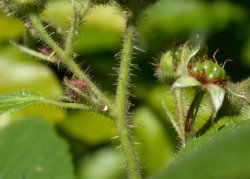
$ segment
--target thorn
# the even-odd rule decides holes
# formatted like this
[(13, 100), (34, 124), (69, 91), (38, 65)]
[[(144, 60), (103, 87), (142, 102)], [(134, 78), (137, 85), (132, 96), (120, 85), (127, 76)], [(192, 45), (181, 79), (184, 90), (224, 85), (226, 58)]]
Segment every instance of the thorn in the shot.
[(104, 105), (102, 108), (102, 110), (103, 112), (107, 112), (109, 109), (107, 105)]
[(113, 150), (117, 150), (121, 148), (121, 145), (120, 145)]
[(134, 142), (134, 145), (142, 145), (142, 143), (136, 142)]
[(126, 168), (126, 165), (122, 165), (124, 166), (119, 167), (119, 169), (123, 169)]
[(46, 24), (48, 25), (44, 26), (44, 29), (46, 29), (50, 27), (52, 25), (50, 24)]
[(133, 46), (133, 48), (144, 53), (146, 53), (146, 51), (142, 49), (138, 48), (140, 47)]
[(110, 139), (113, 140), (119, 138), (119, 136), (115, 136)]
[(121, 54), (120, 52), (116, 53), (114, 56), (115, 58), (119, 58)]
[(53, 32), (48, 35), (52, 36), (56, 33), (54, 32)]
[(47, 57), (52, 58), (55, 53), (54, 51)]

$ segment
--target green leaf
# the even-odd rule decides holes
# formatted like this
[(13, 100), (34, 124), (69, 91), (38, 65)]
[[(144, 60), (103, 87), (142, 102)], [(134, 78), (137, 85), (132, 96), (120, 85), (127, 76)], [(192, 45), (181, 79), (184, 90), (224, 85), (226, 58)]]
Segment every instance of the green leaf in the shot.
[(206, 135), (199, 138), (187, 144), (188, 145), (177, 154), (175, 159), (164, 171), (157, 176), (151, 178), (164, 179), (168, 178), (175, 179), (180, 179), (184, 178), (191, 179), (207, 179), (216, 178), (225, 179), (246, 178), (250, 178), (249, 167), (250, 169), (250, 146), (249, 142), (250, 130), (250, 120), (246, 120), (238, 123), (229, 125), (218, 132), (211, 135)]
[(77, 112), (72, 115), (66, 120), (62, 121), (60, 124), (61, 129), (71, 136), (72, 137), (81, 141), (83, 141), (87, 144), (92, 145), (97, 145), (105, 142), (110, 141), (110, 139), (116, 135), (115, 132), (115, 128), (113, 120), (104, 115), (90, 111), (85, 110), (87, 111), (83, 111)]
[[(55, 96), (62, 96), (63, 92), (62, 87), (58, 80), (50, 69), (40, 62), (25, 55), (12, 45), (7, 45), (0, 49), (0, 94), (6, 94), (21, 90), (26, 91), (32, 91), (37, 92), (42, 95), (47, 97)], [(56, 108), (52, 108), (48, 105), (34, 105), (34, 106), (20, 110), (16, 112), (10, 114), (8, 120), (10, 121), (17, 120), (20, 118), (26, 117), (28, 113), (30, 117), (31, 116), (36, 116), (41, 118), (47, 121), (53, 122), (57, 122), (62, 120), (66, 117), (66, 113), (62, 109)]]
[(0, 28), (1, 26), (0, 33), (0, 42), (6, 41), (19, 37), (22, 33), (23, 28), (23, 24), (21, 20), (10, 16), (8, 17), (7, 18), (5, 14), (0, 13)]
[(18, 93), (14, 93), (0, 96), (0, 114), (7, 112), (14, 112), (19, 110), (23, 108), (25, 108), (38, 103), (44, 100), (44, 98), (40, 95), (38, 93), (24, 92), (16, 92)]
[(172, 87), (175, 88), (182, 88), (187, 87), (200, 86), (200, 82), (198, 81), (193, 77), (185, 75), (182, 76), (178, 79), (176, 81), (173, 85)]
[(174, 152), (174, 146), (170, 138), (170, 135), (165, 132), (162, 124), (157, 117), (149, 108), (145, 107), (139, 107), (134, 113), (132, 120), (134, 125), (139, 127), (135, 129), (135, 140), (137, 143), (136, 147), (138, 152), (139, 156), (144, 156), (139, 158), (141, 164), (145, 171), (144, 170), (145, 175), (149, 175), (157, 172), (164, 168), (164, 166), (168, 164), (171, 160), (173, 156)]
[(121, 151), (119, 150), (115, 150), (112, 148), (105, 147), (98, 150), (93, 153), (90, 153), (84, 156), (83, 160), (79, 162), (79, 164), (77, 167), (77, 173), (78, 179), (125, 179), (126, 177), (125, 170), (121, 170), (121, 165), (122, 167), (124, 163), (124, 159)]
[(27, 119), (16, 122), (1, 130), (0, 131), (0, 154), (1, 158), (0, 163), (0, 178), (3, 179), (61, 179), (73, 179), (73, 169), (68, 151), (68, 147), (62, 139), (58, 137), (54, 130), (52, 126), (40, 120), (32, 118), (33, 119)]
[(206, 88), (208, 91), (210, 95), (212, 100), (212, 104), (213, 104), (215, 110), (214, 115), (215, 116), (220, 108), (224, 100), (225, 94), (225, 90), (219, 86), (217, 85), (210, 84), (206, 86)]

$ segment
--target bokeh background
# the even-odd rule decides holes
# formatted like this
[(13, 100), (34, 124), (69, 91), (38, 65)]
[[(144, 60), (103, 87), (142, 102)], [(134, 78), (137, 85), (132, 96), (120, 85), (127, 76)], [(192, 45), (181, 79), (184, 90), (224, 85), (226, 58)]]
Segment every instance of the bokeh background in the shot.
[[(131, 91), (133, 95), (130, 99), (134, 105), (131, 107), (133, 123), (138, 126), (135, 130), (135, 138), (138, 144), (136, 145), (142, 167), (143, 175), (148, 176), (154, 174), (166, 166), (171, 160), (177, 148), (176, 134), (167, 119), (161, 107), (160, 100), (165, 92), (165, 88), (157, 79), (154, 74), (154, 68), (163, 52), (187, 41), (195, 41), (198, 35), (201, 45), (200, 57), (206, 54), (211, 58), (217, 49), (216, 60), (221, 63), (228, 59), (234, 60), (226, 64), (225, 69), (233, 82), (244, 80), (250, 75), (250, 0), (158, 0), (156, 4), (152, 5), (142, 13), (138, 23), (138, 35), (133, 63), (137, 65), (133, 70)], [(126, 178), (123, 166), (123, 158), (119, 150), (114, 148), (119, 146), (118, 141), (110, 139), (115, 135), (114, 123), (106, 117), (92, 112), (80, 112), (45, 106), (34, 106), (12, 114), (4, 114), (0, 116), (0, 128), (4, 128), (8, 123), (28, 117), (34, 116), (53, 124), (61, 136), (66, 139), (69, 145), (75, 172), (79, 179), (114, 179)], [(115, 86), (119, 61), (116, 55), (120, 50), (122, 42), (121, 40), (124, 21), (122, 8), (117, 5), (112, 3), (105, 5), (97, 5), (90, 13), (81, 28), (75, 44), (76, 61), (86, 70), (96, 82), (108, 95), (113, 96), (115, 92)], [(25, 32), (23, 27), (24, 23), (20, 20), (6, 15), (0, 11), (0, 93), (3, 94), (15, 91), (29, 90), (39, 92), (48, 97), (59, 97), (63, 95), (63, 77), (72, 75), (59, 64), (50, 64), (41, 62), (20, 52), (10, 44), (10, 41), (24, 41), (23, 36)], [(56, 34), (51, 35), (59, 40), (65, 38), (72, 14), (70, 0), (50, 0), (47, 8), (40, 16), (47, 24), (56, 29)], [(28, 45), (32, 48), (37, 48), (37, 39), (29, 37)]]

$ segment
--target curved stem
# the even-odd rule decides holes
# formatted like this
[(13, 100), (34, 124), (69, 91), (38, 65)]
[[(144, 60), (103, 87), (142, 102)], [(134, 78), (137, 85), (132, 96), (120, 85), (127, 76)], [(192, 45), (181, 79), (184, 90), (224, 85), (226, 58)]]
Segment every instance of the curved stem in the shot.
[(128, 124), (127, 122), (128, 120), (126, 115), (128, 107), (128, 103), (127, 99), (129, 80), (129, 74), (132, 56), (133, 50), (133, 44), (135, 33), (135, 29), (133, 25), (134, 24), (128, 24), (123, 38), (123, 47), (121, 53), (121, 59), (119, 71), (118, 82), (116, 97), (116, 108), (115, 112), (117, 132), (118, 135), (121, 143), (121, 146), (125, 156), (127, 170), (130, 178), (133, 179), (137, 179), (141, 178), (139, 170), (139, 168), (135, 151), (129, 130)]
[(65, 58), (65, 54), (63, 50), (58, 45), (51, 37), (44, 28), (42, 24), (37, 16), (38, 15), (33, 14), (29, 16), (29, 19), (33, 26), (38, 32), (40, 36), (54, 51), (61, 59), (61, 57)]
[(46, 56), (36, 51), (25, 47), (17, 44), (13, 42), (9, 42), (13, 45), (19, 49), (20, 51), (25, 53), (29, 55), (39, 59), (39, 60), (43, 60), (49, 62), (56, 62), (56, 59), (52, 57), (54, 55), (48, 56)]
[(112, 109), (112, 104), (110, 101), (99, 89), (90, 79), (85, 73), (81, 71), (80, 67), (75, 63), (71, 56), (67, 56), (65, 53), (50, 36), (44, 28), (39, 19), (36, 15), (31, 15), (30, 18), (30, 20), (35, 29), (37, 30), (41, 38), (53, 49), (56, 54), (65, 65), (74, 73), (76, 77), (85, 82), (94, 94), (95, 94), (102, 105), (108, 106), (109, 109)]
[(69, 69), (73, 72), (75, 76), (81, 80), (83, 80), (88, 86), (91, 90), (96, 96), (98, 100), (99, 100), (101, 104), (99, 104), (100, 106), (103, 105), (107, 105), (110, 110), (113, 109), (112, 104), (110, 101), (99, 89), (91, 80), (86, 74), (82, 72), (78, 65), (72, 60), (68, 60), (63, 63), (68, 66)]
[(91, 7), (92, 3), (90, 3), (90, 0), (86, 0), (84, 3), (84, 5), (81, 5), (77, 4), (76, 0), (72, 0), (73, 14), (73, 18), (71, 26), (67, 35), (67, 37), (65, 43), (65, 54), (70, 57), (73, 51), (74, 41), (77, 34), (77, 32), (81, 24), (83, 19), (89, 11)]

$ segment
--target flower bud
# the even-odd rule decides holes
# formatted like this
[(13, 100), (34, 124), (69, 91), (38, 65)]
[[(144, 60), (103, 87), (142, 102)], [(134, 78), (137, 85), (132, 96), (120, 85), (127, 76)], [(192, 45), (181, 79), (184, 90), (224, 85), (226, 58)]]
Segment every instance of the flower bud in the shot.
[(66, 93), (68, 97), (74, 101), (80, 101), (82, 99), (82, 95), (87, 93), (87, 92), (89, 88), (87, 84), (83, 81), (76, 79), (69, 80), (69, 79), (65, 77), (64, 80), (64, 81), (66, 85)]
[(167, 51), (167, 52), (163, 54), (160, 60), (159, 66), (157, 67), (156, 72), (157, 75), (160, 80), (165, 80), (169, 83), (173, 82), (177, 77), (175, 70), (176, 68), (176, 60), (175, 56), (172, 51)]

